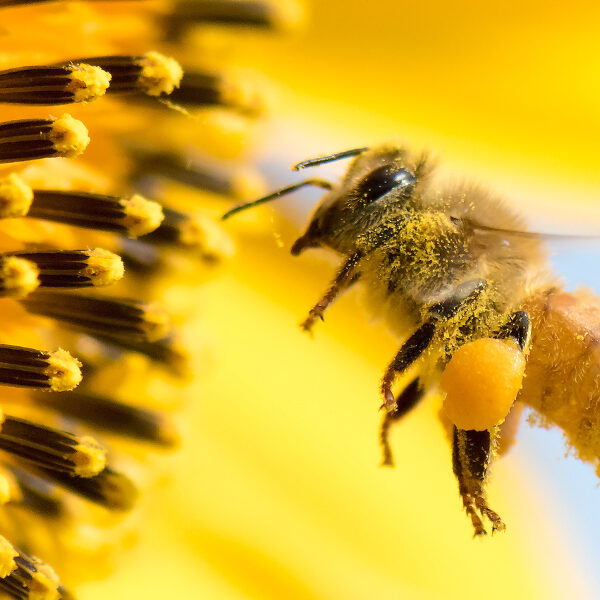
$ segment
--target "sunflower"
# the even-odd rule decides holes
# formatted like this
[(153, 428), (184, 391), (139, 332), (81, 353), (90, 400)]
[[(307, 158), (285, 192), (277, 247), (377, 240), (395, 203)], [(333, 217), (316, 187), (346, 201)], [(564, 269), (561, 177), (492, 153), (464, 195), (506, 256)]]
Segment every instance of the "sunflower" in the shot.
[[(509, 534), (484, 545), (469, 540), (433, 406), (425, 407), (395, 436), (396, 472), (378, 471), (376, 380), (396, 343), (383, 328), (365, 325), (360, 304), (352, 295), (341, 303), (313, 344), (295, 326), (332, 274), (325, 258), (293, 264), (286, 252), (300, 225), (297, 214), (314, 200), (290, 199), (282, 218), (264, 210), (237, 222), (241, 250), (223, 277), (205, 282), (205, 265), (230, 252), (220, 230), (203, 214), (190, 239), (201, 240), (207, 227), (218, 241), (199, 250), (202, 266), (164, 248), (186, 247), (182, 214), (200, 202), (216, 215), (226, 210), (218, 196), (258, 197), (254, 175), (246, 171), (223, 173), (197, 146), (224, 158), (246, 151), (249, 117), (262, 110), (249, 76), (241, 85), (222, 57), (224, 47), (245, 67), (257, 66), (283, 84), (282, 119), (271, 137), (272, 152), (262, 159), (272, 174), (303, 158), (401, 135), (453, 158), (461, 173), (477, 173), (514, 198), (532, 199), (524, 191), (532, 159), (562, 141), (560, 157), (546, 153), (544, 177), (554, 183), (559, 168), (563, 191), (593, 172), (595, 137), (590, 98), (556, 82), (593, 65), (545, 40), (537, 27), (543, 14), (558, 30), (575, 19), (543, 3), (505, 5), (511, 19), (477, 3), (447, 4), (361, 3), (359, 12), (349, 2), (319, 2), (308, 36), (273, 46), (236, 27), (233, 38), (222, 31), (222, 23), (283, 25), (291, 15), (278, 10), (266, 21), (256, 2), (194, 2), (206, 10), (197, 17), (182, 3), (53, 4), (1, 9), (3, 35), (10, 37), (7, 71), (30, 65), (65, 67), (65, 62), (107, 56), (141, 58), (154, 51), (179, 59), (193, 79), (156, 101), (134, 92), (122, 99), (112, 95), (67, 111), (90, 130), (91, 143), (81, 158), (6, 165), (6, 189), (35, 208), (47, 192), (58, 192), (49, 201), (113, 200), (120, 204), (138, 194), (160, 199), (170, 226), (138, 241), (99, 233), (97, 209), (93, 230), (68, 229), (54, 221), (10, 220), (5, 252), (31, 264), (18, 263), (29, 275), (45, 266), (22, 254), (53, 251), (98, 248), (124, 257), (126, 279), (110, 287), (115, 296), (149, 302), (159, 296), (178, 314), (198, 304), (188, 287), (202, 282), (202, 316), (187, 320), (179, 335), (194, 343), (193, 369), (198, 375), (186, 393), (195, 399), (188, 417), (192, 441), (169, 467), (169, 486), (161, 493), (145, 495), (145, 510), (115, 524), (117, 512), (81, 502), (23, 459), (6, 456), (6, 551), (40, 555), (70, 581), (103, 575), (102, 559), (121, 564), (116, 574), (98, 583), (77, 586), (83, 597), (203, 595), (212, 598), (437, 598), (466, 597), (589, 598), (581, 555), (572, 556), (570, 521), (556, 509), (537, 465), (520, 471), (510, 459), (497, 467), (493, 493), (511, 525)], [(83, 397), (95, 407), (93, 423), (104, 428), (102, 444), (130, 419), (130, 406), (169, 410), (178, 400), (180, 383), (172, 375), (187, 370), (179, 345), (120, 338), (107, 344), (102, 332), (69, 333), (76, 326), (49, 314), (50, 301), (23, 311), (24, 303), (3, 299), (3, 343), (55, 353), (62, 346), (83, 364), (83, 380), (76, 392), (20, 392), (7, 387), (5, 411), (14, 430), (21, 419), (77, 434), (89, 457), (101, 456), (82, 421), (81, 403), (61, 400)], [(110, 469), (138, 480), (158, 478), (155, 459), (119, 435), (118, 447), (144, 459), (136, 462), (110, 452)], [(541, 94), (531, 94), (534, 82), (519, 52), (549, 52)], [(4, 121), (61, 118), (63, 112), (19, 105)], [(168, 421), (153, 411), (149, 429), (163, 434), (141, 436), (169, 446), (175, 439)], [(124, 560), (112, 548), (131, 543), (130, 519), (137, 519), (144, 542)], [(594, 37), (578, 36), (576, 26), (568, 41), (583, 56)], [(217, 26), (189, 27), (219, 7)], [(589, 131), (584, 143), (569, 136), (568, 129)], [(215, 348), (209, 358), (199, 347), (210, 337)], [(504, 152), (488, 144), (492, 135), (503, 142)], [(542, 188), (560, 201), (564, 198), (550, 185)], [(485, 61), (502, 63), (501, 77)], [(514, 178), (493, 169), (502, 163)], [(111, 74), (110, 65), (90, 65)], [(210, 114), (201, 107), (223, 106)]]
[[(230, 239), (211, 218), (222, 197), (241, 198), (254, 193), (260, 184), (253, 172), (217, 161), (240, 154), (252, 120), (262, 109), (262, 99), (247, 81), (226, 70), (220, 43), (206, 42), (202, 61), (183, 49), (182, 40), (211, 24), (271, 29), (287, 25), (294, 16), (279, 4), (260, 2), (31, 3), (11, 0), (0, 2), (2, 50), (0, 57), (0, 250), (0, 383), (3, 387), (0, 478), (0, 592), (12, 597), (50, 600), (71, 595), (63, 582), (81, 579), (89, 569), (99, 575), (109, 547), (128, 542), (132, 527), (122, 516), (135, 505), (140, 484), (158, 479), (152, 461), (137, 461), (142, 455), (132, 441), (167, 449), (178, 445), (178, 434), (169, 414), (178, 405), (189, 374), (185, 337), (176, 330), (191, 303), (181, 299), (233, 250)], [(201, 352), (201, 342), (193, 341), (194, 352)]]

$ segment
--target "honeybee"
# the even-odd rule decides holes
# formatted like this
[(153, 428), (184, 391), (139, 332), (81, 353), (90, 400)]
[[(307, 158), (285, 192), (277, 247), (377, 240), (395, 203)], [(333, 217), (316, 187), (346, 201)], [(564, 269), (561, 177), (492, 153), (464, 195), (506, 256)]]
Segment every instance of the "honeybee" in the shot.
[[(580, 458), (597, 463), (600, 456), (600, 303), (584, 292), (566, 293), (548, 268), (542, 235), (527, 231), (521, 219), (496, 196), (480, 186), (463, 183), (445, 183), (437, 178), (435, 162), (425, 153), (414, 153), (397, 145), (360, 148), (304, 161), (292, 167), (298, 170), (345, 158), (353, 158), (345, 175), (337, 185), (320, 178), (309, 178), (258, 200), (231, 209), (223, 218), (309, 185), (327, 189), (303, 234), (292, 244), (291, 253), (297, 255), (310, 248), (329, 248), (341, 257), (341, 264), (324, 295), (315, 303), (300, 326), (310, 332), (338, 296), (356, 284), (363, 285), (369, 306), (385, 319), (401, 341), (399, 349), (386, 368), (381, 383), (383, 417), (380, 432), (384, 466), (393, 464), (388, 438), (389, 430), (430, 392), (439, 389), (445, 395), (441, 415), (451, 437), (453, 470), (457, 479), (460, 497), (477, 536), (486, 534), (485, 519), (491, 523), (492, 533), (506, 529), (501, 517), (489, 506), (486, 494), (486, 478), (490, 462), (497, 453), (505, 422), (517, 401), (533, 408), (544, 423), (558, 425)], [(397, 390), (397, 378), (410, 382)]]

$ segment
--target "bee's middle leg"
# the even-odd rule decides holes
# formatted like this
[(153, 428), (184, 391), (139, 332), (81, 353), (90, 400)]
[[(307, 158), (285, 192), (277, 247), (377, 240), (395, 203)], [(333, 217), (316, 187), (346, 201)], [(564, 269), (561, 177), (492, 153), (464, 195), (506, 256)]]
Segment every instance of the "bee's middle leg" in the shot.
[(382, 448), (383, 455), (382, 466), (393, 466), (393, 457), (389, 441), (389, 434), (391, 426), (403, 417), (418, 404), (423, 397), (425, 391), (418, 377), (409, 383), (396, 400), (396, 408), (392, 411), (385, 411), (380, 428), (380, 441)]
[(460, 494), (467, 514), (470, 517), (476, 537), (487, 533), (483, 524), (482, 517), (488, 518), (492, 525), (492, 533), (504, 530), (505, 526), (499, 515), (488, 506), (485, 494), (485, 482), (490, 459), (492, 436), (491, 431), (460, 430), (454, 426), (453, 433), (453, 469), (458, 481)]
[(389, 413), (394, 413), (397, 409), (397, 402), (392, 390), (392, 386), (397, 375), (402, 373), (408, 369), (421, 355), (426, 350), (430, 343), (435, 332), (435, 327), (434, 323), (427, 321), (418, 328), (413, 334), (404, 344), (388, 366), (382, 380), (381, 387), (381, 391), (384, 400), (382, 407)]
[(392, 386), (397, 375), (402, 373), (412, 365), (428, 347), (434, 335), (436, 323), (452, 317), (462, 308), (473, 302), (486, 287), (487, 283), (483, 280), (470, 280), (456, 287), (453, 294), (443, 301), (432, 305), (428, 308), (430, 319), (424, 322), (403, 345), (386, 369), (381, 384), (381, 392), (383, 396), (383, 407), (389, 412), (394, 412), (396, 408), (396, 400), (393, 395)]

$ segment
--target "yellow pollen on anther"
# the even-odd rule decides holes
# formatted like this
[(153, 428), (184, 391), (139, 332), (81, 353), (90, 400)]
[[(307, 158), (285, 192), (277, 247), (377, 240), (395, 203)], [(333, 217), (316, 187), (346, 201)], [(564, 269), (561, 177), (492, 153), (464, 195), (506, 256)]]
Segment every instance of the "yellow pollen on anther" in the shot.
[(73, 98), (74, 102), (89, 102), (98, 98), (104, 95), (109, 86), (111, 78), (110, 74), (99, 67), (81, 63), (72, 66), (71, 82), (67, 85), (66, 89), (73, 94)]
[(13, 256), (5, 257), (0, 264), (0, 281), (5, 295), (20, 298), (27, 295), (36, 289), (39, 285), (39, 270), (35, 263), (25, 259)]
[(58, 154), (64, 157), (71, 158), (79, 156), (85, 149), (90, 141), (87, 129), (81, 121), (74, 119), (70, 114), (65, 114), (54, 121), (51, 132), (48, 134), (48, 138), (53, 144), (54, 148)]
[(80, 383), (82, 378), (81, 369), (82, 364), (67, 351), (59, 347), (57, 351), (53, 352), (48, 360), (49, 363), (44, 372), (48, 377), (51, 391), (68, 391), (73, 389)]
[(12, 499), (11, 496), (11, 484), (7, 477), (2, 473), (0, 473), (0, 506), (5, 504)]
[(145, 307), (144, 314), (143, 328), (148, 341), (155, 341), (163, 338), (167, 336), (171, 329), (171, 321), (169, 315), (161, 305), (157, 303), (151, 303)]
[(0, 577), (3, 578), (7, 577), (17, 566), (14, 559), (18, 554), (18, 553), (9, 541), (1, 535), (0, 537)]
[(117, 255), (101, 248), (97, 248), (89, 251), (89, 257), (87, 261), (87, 265), (80, 274), (89, 278), (92, 282), (94, 286), (106, 286), (122, 279), (124, 272), (124, 267), (122, 259)]
[(30, 208), (33, 198), (33, 190), (15, 173), (11, 173), (5, 177), (0, 178), (0, 218), (15, 218), (25, 216)]
[(151, 201), (138, 194), (134, 194), (131, 198), (121, 200), (121, 206), (125, 208), (126, 215), (123, 220), (123, 224), (127, 229), (129, 236), (135, 238), (155, 230), (164, 219), (163, 211), (161, 205), (156, 202)]
[(75, 464), (75, 475), (82, 477), (93, 477), (103, 470), (106, 465), (106, 451), (91, 437), (85, 436), (81, 438), (80, 442), (75, 448), (75, 452), (72, 459)]
[(36, 563), (36, 572), (32, 574), (32, 579), (29, 585), (29, 593), (28, 600), (58, 600), (59, 596), (59, 580), (57, 575), (53, 569), (47, 564), (43, 563)]
[(138, 85), (149, 95), (154, 96), (158, 96), (162, 94), (170, 94), (174, 88), (178, 87), (184, 72), (178, 62), (174, 59), (153, 51), (146, 53), (139, 63), (143, 68), (138, 80)]
[(179, 240), (182, 245), (191, 249), (197, 252), (205, 259), (211, 261), (219, 261), (233, 256), (235, 249), (232, 240), (214, 220), (201, 214), (197, 214), (179, 226)]

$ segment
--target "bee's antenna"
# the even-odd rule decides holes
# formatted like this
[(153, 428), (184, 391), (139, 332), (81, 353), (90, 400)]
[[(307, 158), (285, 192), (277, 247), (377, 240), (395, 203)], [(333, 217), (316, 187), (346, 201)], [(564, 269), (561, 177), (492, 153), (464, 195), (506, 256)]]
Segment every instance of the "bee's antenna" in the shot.
[(323, 179), (317, 178), (311, 178), (283, 188), (257, 200), (239, 205), (233, 208), (224, 214), (220, 219), (225, 220), (237, 213), (242, 211), (279, 198), (280, 197), (308, 185), (316, 186), (330, 191), (333, 187), (331, 183)]
[(357, 156), (368, 150), (368, 147), (364, 147), (360, 148), (357, 148), (329, 155), (306, 160), (300, 162), (292, 166), (291, 169), (297, 171), (309, 167), (316, 166), (345, 158)]

